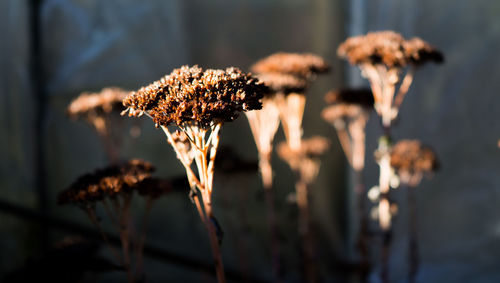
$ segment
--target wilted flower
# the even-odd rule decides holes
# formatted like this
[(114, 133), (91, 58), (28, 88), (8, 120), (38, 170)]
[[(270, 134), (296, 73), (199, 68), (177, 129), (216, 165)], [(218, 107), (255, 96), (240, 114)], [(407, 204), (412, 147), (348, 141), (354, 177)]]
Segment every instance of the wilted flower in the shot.
[(391, 166), (395, 169), (401, 180), (404, 183), (411, 186), (417, 186), (424, 174), (430, 174), (434, 172), (440, 167), (436, 156), (432, 149), (417, 140), (402, 140), (395, 144), (391, 151)]

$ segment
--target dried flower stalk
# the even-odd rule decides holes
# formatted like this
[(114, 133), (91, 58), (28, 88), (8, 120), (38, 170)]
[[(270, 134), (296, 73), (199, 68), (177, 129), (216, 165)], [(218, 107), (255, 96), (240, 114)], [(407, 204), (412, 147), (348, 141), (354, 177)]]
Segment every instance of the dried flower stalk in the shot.
[(102, 140), (109, 159), (112, 163), (118, 162), (119, 157), (119, 153), (118, 149), (120, 140), (113, 129), (119, 126), (117, 122), (113, 120), (113, 115), (120, 113), (123, 109), (122, 100), (127, 96), (129, 92), (115, 87), (103, 88), (100, 92), (94, 93), (84, 92), (70, 103), (67, 109), (67, 114), (74, 119), (83, 119), (96, 130)]
[(417, 140), (401, 140), (392, 148), (391, 155), (391, 166), (395, 169), (402, 185), (407, 186), (409, 219), (409, 259), (410, 265), (409, 278), (409, 282), (415, 282), (419, 266), (419, 256), (417, 236), (418, 227), (417, 226), (417, 213), (416, 208), (415, 187), (419, 185), (423, 176), (432, 174), (438, 169), (439, 165), (436, 155), (431, 148), (423, 144)]
[(297, 173), (297, 180), (295, 185), (296, 193), (296, 198), (299, 214), (299, 225), (298, 229), (301, 240), (304, 257), (304, 264), (306, 279), (307, 282), (316, 282), (316, 275), (314, 259), (314, 244), (310, 218), (309, 200), (310, 198), (309, 187), (315, 180), (319, 171), (320, 165), (320, 158), (328, 149), (330, 145), (328, 140), (320, 136), (316, 136), (311, 138), (303, 140), (299, 151), (290, 147), (289, 143), (281, 143), (278, 147), (278, 155), (289, 164), (293, 171)]
[(377, 153), (380, 170), (379, 183), (380, 197), (378, 209), (379, 224), (384, 232), (383, 240), (382, 265), (381, 275), (383, 282), (388, 282), (388, 256), (391, 239), (391, 205), (388, 197), (391, 177), (390, 154), (392, 144), (390, 133), (392, 122), (397, 118), (400, 107), (413, 80), (413, 75), (416, 68), (428, 62), (442, 63), (443, 55), (437, 50), (419, 38), (405, 40), (400, 34), (390, 31), (368, 33), (368, 34), (349, 38), (338, 47), (338, 55), (349, 60), (351, 64), (357, 65), (361, 70), (361, 74), (368, 79), (373, 93), (375, 103), (374, 108), (381, 119), (384, 130), (384, 136), (380, 138)]
[[(274, 237), (274, 207), (272, 194), (270, 189), (272, 185), (272, 170), (270, 164), (273, 138), (279, 124), (277, 112), (279, 114), (289, 147), (297, 152), (301, 150), (302, 132), (302, 120), (306, 99), (304, 94), (309, 85), (313, 81), (317, 74), (328, 72), (330, 67), (322, 58), (313, 54), (286, 53), (279, 52), (260, 60), (250, 68), (271, 90), (264, 100), (265, 113), (259, 113), (260, 119), (250, 117), (249, 120), (259, 151), (264, 188), (269, 187), (266, 191), (266, 201), (268, 209), (268, 220), (272, 237)], [(275, 281), (283, 280), (279, 274), (280, 264), (278, 242), (273, 239), (273, 257)], [(305, 259), (307, 276), (310, 280), (315, 281), (312, 260)], [(301, 237), (308, 242), (303, 244), (304, 249), (310, 250), (312, 244), (309, 237)], [(312, 250), (303, 254), (312, 259)], [(308, 209), (306, 205), (302, 205), (298, 209)], [(303, 212), (302, 215), (308, 216), (308, 212)], [(308, 224), (299, 224), (299, 226), (308, 226)], [(303, 186), (295, 187), (302, 190)], [(310, 221), (306, 218), (305, 222)]]
[[(357, 203), (357, 211), (359, 219), (359, 230), (357, 240), (357, 244), (361, 257), (362, 262), (366, 264), (369, 262), (369, 243), (368, 218), (366, 208), (366, 195), (363, 174), (365, 155), (365, 128), (374, 102), (372, 92), (368, 89), (340, 89), (342, 90), (328, 92), (325, 96), (325, 100), (329, 105), (321, 113), (324, 120), (331, 124), (335, 129), (341, 145), (348, 161), (354, 170), (355, 178), (354, 190), (356, 195)], [(367, 272), (363, 270), (361, 275), (363, 282), (366, 278)]]
[[(145, 114), (152, 118), (155, 123), (156, 127), (161, 127), (185, 169), (192, 192), (191, 196), (208, 231), (216, 268), (217, 277), (220, 282), (225, 282), (225, 278), (220, 250), (220, 240), (217, 234), (220, 230), (213, 213), (212, 202), (214, 163), (219, 142), (219, 132), (223, 123), (232, 121), (237, 118), (241, 111), (256, 110), (262, 107), (260, 100), (267, 88), (251, 76), (235, 68), (228, 68), (224, 70), (203, 70), (197, 66), (191, 67), (183, 66), (170, 74), (130, 95), (124, 99), (123, 103), (129, 116), (140, 116)], [(168, 129), (168, 125), (175, 125), (186, 137), (176, 136)], [(199, 201), (198, 195), (202, 195), (203, 208)], [(193, 159), (196, 166), (197, 175), (192, 167)], [(187, 137), (190, 146), (181, 141)]]
[(248, 196), (250, 180), (259, 169), (258, 162), (253, 160), (244, 160), (232, 147), (226, 146), (222, 146), (219, 150), (215, 166), (218, 173), (223, 181), (225, 192), (221, 193), (222, 199), (221, 203), (227, 212), (226, 215), (231, 215), (234, 221), (230, 221), (224, 226), (233, 235), (234, 233), (234, 249), (236, 253), (242, 278), (241, 282), (250, 282), (251, 269), (248, 250), (249, 244), (252, 240), (247, 212)]
[[(113, 255), (126, 269), (129, 282), (134, 282), (134, 276), (131, 267), (131, 255), (130, 251), (131, 235), (131, 223), (130, 207), (133, 191), (137, 189), (143, 181), (150, 177), (155, 168), (149, 163), (139, 160), (132, 160), (119, 166), (112, 166), (84, 175), (76, 180), (70, 187), (59, 194), (58, 201), (59, 204), (74, 204), (83, 209), (88, 215), (93, 224), (97, 226), (103, 238), (108, 245)], [(122, 256), (110, 245), (106, 235), (99, 221), (95, 211), (97, 203), (101, 203), (108, 217), (118, 231), (120, 236), (122, 247)]]

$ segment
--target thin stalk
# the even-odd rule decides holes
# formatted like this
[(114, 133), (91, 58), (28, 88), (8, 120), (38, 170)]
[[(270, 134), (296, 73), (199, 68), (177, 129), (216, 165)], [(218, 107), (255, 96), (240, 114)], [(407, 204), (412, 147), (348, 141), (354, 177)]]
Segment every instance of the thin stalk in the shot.
[[(359, 223), (359, 229), (357, 239), (357, 247), (360, 254), (361, 259), (361, 263), (363, 267), (360, 272), (360, 282), (367, 282), (367, 277), (369, 273), (369, 264), (370, 260), (369, 247), (370, 238), (369, 231), (369, 220), (366, 211), (366, 207), (365, 186), (364, 182), (363, 173), (361, 170), (354, 170), (355, 190), (357, 202), (357, 206)], [(368, 268), (365, 268), (366, 265)]]
[(308, 191), (307, 184), (304, 180), (299, 180), (296, 184), (296, 188), (297, 202), (299, 213), (299, 224), (298, 228), (299, 232), (299, 235), (301, 239), (304, 265), (305, 276), (306, 282), (311, 283), (316, 283), (316, 277), (314, 263), (314, 248), (312, 236), (311, 232), (308, 199)]
[(379, 223), (382, 230), (381, 272), (381, 279), (383, 283), (389, 283), (389, 270), (390, 248), (392, 241), (392, 231), (390, 205), (391, 205), (389, 197), (391, 171), (390, 160), (390, 150), (392, 146), (390, 136), (390, 127), (385, 127), (385, 135), (379, 139), (379, 149), (378, 149), (380, 156), (379, 164), (380, 168), (379, 187), (380, 191), (379, 212)]
[(416, 276), (418, 271), (420, 259), (419, 256), (417, 236), (417, 221), (416, 204), (416, 200), (414, 192), (414, 187), (409, 186), (407, 189), (408, 198), (409, 220), (409, 264), (410, 268), (409, 273), (409, 282), (414, 283), (416, 280)]
[(95, 211), (90, 208), (91, 207), (86, 207), (85, 211), (86, 211), (91, 221), (98, 229), (102, 237), (106, 244), (109, 248), (113, 256), (114, 256), (118, 263), (123, 264), (123, 260), (119, 255), (118, 251), (112, 246), (108, 238), (95, 214)]
[(212, 222), (213, 214), (212, 209), (211, 202), (204, 197), (203, 196), (203, 200), (205, 208), (206, 215), (205, 220), (205, 224), (208, 231), (211, 246), (215, 265), (217, 278), (219, 283), (224, 283), (226, 282), (223, 264), (222, 261), (222, 257), (220, 249), (219, 241), (216, 233), (214, 224)]
[(136, 251), (136, 274), (139, 278), (143, 278), (144, 274), (143, 273), (143, 253), (144, 247), (147, 231), (149, 216), (151, 210), (154, 202), (154, 199), (150, 197), (147, 197), (145, 212), (143, 216), (142, 226)]
[(134, 276), (133, 276), (130, 264), (130, 239), (129, 237), (130, 233), (129, 228), (130, 230), (130, 212), (131, 194), (126, 194), (124, 197), (124, 201), (122, 209), (121, 208), (122, 213), (120, 216), (120, 236), (122, 244), (123, 253), (125, 266), (127, 270), (128, 281), (132, 283), (134, 280)]
[(402, 104), (402, 103), (407, 92), (408, 92), (413, 80), (415, 71), (413, 67), (408, 70), (399, 88), (398, 92), (395, 97), (394, 101), (395, 109), (399, 109)]
[(351, 140), (349, 136), (348, 132), (345, 127), (346, 126), (336, 126), (335, 128), (342, 148), (345, 154), (346, 158), (351, 166), (353, 166), (353, 157), (351, 147)]
[(277, 235), (277, 230), (275, 210), (273, 193), (272, 186), (272, 176), (271, 157), (271, 153), (260, 155), (259, 163), (261, 171), (262, 178), (264, 189), (264, 193), (267, 211), (267, 218), (268, 228), (270, 232), (271, 242), (272, 268), (274, 282), (281, 282), (283, 281), (281, 269), (281, 259), (279, 243)]

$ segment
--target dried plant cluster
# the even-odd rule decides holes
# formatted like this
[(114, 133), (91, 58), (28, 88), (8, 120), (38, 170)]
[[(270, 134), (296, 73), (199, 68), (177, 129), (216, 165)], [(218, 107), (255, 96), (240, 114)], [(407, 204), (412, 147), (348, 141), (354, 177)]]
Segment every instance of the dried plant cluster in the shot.
[(284, 142), (279, 144), (277, 151), (280, 158), (286, 161), (294, 171), (299, 172), (301, 181), (302, 181), (309, 185), (314, 181), (319, 170), (320, 163), (320, 159), (329, 148), (330, 144), (329, 140), (320, 136), (314, 136), (314, 137), (303, 139), (301, 147), (299, 151), (297, 151), (289, 147), (289, 144)]
[[(348, 39), (338, 47), (338, 56), (348, 59), (351, 64), (358, 65), (362, 71), (362, 75), (369, 80), (373, 92), (375, 103), (375, 108), (377, 112), (382, 118), (383, 125), (388, 128), (391, 122), (396, 118), (400, 107), (413, 79), (414, 68), (429, 62), (441, 63), (444, 59), (442, 53), (424, 41), (419, 38), (413, 38), (409, 40), (405, 40), (400, 34), (390, 31), (383, 31), (368, 33), (367, 35), (352, 37)], [(404, 75), (402, 73), (408, 68), (409, 68)]]
[[(428, 62), (441, 63), (444, 59), (442, 53), (420, 38), (404, 39), (400, 34), (390, 31), (383, 31), (369, 33), (365, 35), (348, 38), (345, 42), (340, 45), (337, 51), (339, 56), (348, 59), (350, 63), (359, 67), (363, 76), (368, 79), (374, 98), (374, 107), (381, 120), (384, 131), (384, 135), (379, 140), (379, 145), (376, 153), (376, 159), (380, 168), (379, 187), (374, 187), (371, 191), (376, 192), (378, 203), (378, 211), (377, 215), (382, 232), (382, 258), (381, 277), (383, 282), (389, 282), (389, 249), (392, 237), (391, 220), (394, 213), (391, 208), (396, 207), (389, 198), (390, 184), (393, 178), (395, 166), (403, 166), (395, 169), (400, 173), (401, 180), (414, 183), (419, 182), (422, 174), (407, 170), (400, 162), (408, 159), (400, 159), (393, 163), (391, 154), (395, 154), (391, 137), (391, 125), (397, 117), (405, 96), (412, 83), (415, 69)], [(428, 152), (421, 151), (417, 154), (428, 154)]]
[[(151, 175), (155, 169), (152, 164), (141, 160), (134, 159), (119, 165), (113, 165), (82, 176), (75, 181), (70, 187), (60, 193), (58, 199), (58, 204), (75, 204), (86, 212), (93, 224), (97, 226), (115, 258), (127, 272), (129, 282), (134, 282), (137, 278), (145, 276), (142, 272), (143, 256), (143, 250), (146, 234), (148, 216), (154, 201), (161, 196), (171, 192), (176, 185), (170, 181), (152, 178)], [(97, 204), (101, 204), (107, 216), (120, 235), (122, 247), (122, 254), (118, 253), (109, 242), (102, 226), (96, 210)], [(132, 231), (130, 206), (135, 191), (146, 199), (146, 209), (142, 221), (142, 229), (137, 235)], [(132, 260), (131, 243), (135, 238), (135, 273), (131, 264)]]
[(396, 171), (401, 180), (402, 183), (413, 187), (418, 185), (424, 174), (431, 174), (437, 170), (439, 166), (437, 158), (433, 150), (429, 147), (416, 140), (401, 140), (393, 146), (391, 153), (391, 165)]
[(67, 204), (71, 203), (81, 206), (95, 205), (96, 202), (101, 201), (105, 198), (115, 198), (121, 194), (130, 193), (137, 188), (139, 183), (150, 177), (152, 173), (155, 169), (152, 164), (139, 160), (132, 160), (121, 165), (116, 165), (97, 170), (93, 173), (86, 174), (77, 179), (68, 189), (60, 193), (58, 200), (58, 204)]
[(84, 92), (74, 100), (70, 104), (67, 108), (67, 114), (74, 119), (83, 119), (97, 131), (105, 147), (106, 153), (109, 159), (113, 163), (117, 163), (119, 158), (119, 150), (123, 136), (121, 132), (123, 130), (119, 114), (123, 109), (122, 101), (130, 92), (116, 87), (109, 87), (95, 93)]
[[(237, 118), (242, 111), (256, 110), (262, 107), (261, 99), (268, 90), (266, 86), (250, 75), (232, 67), (225, 70), (202, 69), (197, 66), (183, 66), (155, 82), (131, 94), (122, 101), (127, 108), (122, 114), (129, 112), (129, 116), (140, 116), (145, 114), (153, 119), (156, 127), (161, 127), (167, 136), (169, 142), (174, 149), (186, 172), (191, 189), (190, 195), (198, 210), (199, 215), (208, 230), (216, 267), (217, 275), (219, 282), (225, 282), (218, 233), (219, 228), (212, 209), (212, 200), (214, 164), (219, 142), (219, 132), (223, 123), (232, 121)], [(176, 125), (180, 131), (170, 132), (169, 125)], [(203, 207), (200, 202), (198, 195), (202, 195)], [(197, 171), (197, 175), (192, 167), (194, 161)]]
[(342, 147), (347, 159), (351, 165), (356, 171), (360, 171), (364, 168), (365, 150), (365, 127), (374, 104), (373, 95), (369, 89), (342, 89), (340, 90), (332, 90), (325, 95), (325, 100), (329, 105), (321, 113), (323, 119), (335, 127)]
[(129, 115), (138, 116), (145, 112), (151, 116), (157, 127), (162, 126), (176, 125), (182, 127), (189, 124), (205, 129), (215, 124), (232, 121), (237, 118), (241, 111), (255, 110), (261, 108), (260, 100), (267, 88), (255, 78), (233, 67), (222, 70), (203, 70), (197, 66), (190, 67), (184, 66), (157, 81), (131, 94), (123, 100), (123, 106), (128, 107)]
[(316, 55), (308, 53), (290, 53), (280, 52), (271, 55), (257, 62), (251, 67), (251, 71), (260, 74), (287, 74), (296, 76), (300, 78), (310, 78), (317, 74), (328, 72), (330, 68), (329, 64), (322, 58)]
[(95, 93), (84, 92), (74, 100), (70, 104), (67, 109), (67, 112), (69, 116), (75, 119), (81, 118), (94, 127), (100, 134), (105, 134), (110, 128), (108, 116), (114, 111), (119, 113), (123, 110), (122, 101), (128, 94), (128, 92), (116, 87), (111, 87), (109, 88), (104, 88), (102, 91)]
[[(297, 183), (309, 184), (310, 179), (318, 172), (314, 165), (319, 164), (316, 159), (312, 159), (303, 151), (307, 148), (302, 147), (302, 121), (306, 99), (305, 93), (311, 82), (315, 79), (316, 75), (328, 72), (330, 67), (323, 58), (310, 53), (289, 53), (279, 52), (271, 55), (255, 63), (250, 69), (270, 88), (270, 93), (265, 97), (263, 110), (247, 115), (259, 152), (260, 168), (266, 194), (271, 234), (274, 234), (274, 221), (273, 202), (270, 190), (272, 186), (272, 170), (270, 160), (272, 149), (272, 143), (274, 136), (281, 121), (287, 140), (287, 147), (293, 156), (288, 152), (285, 161), (299, 174)], [(302, 223), (299, 228), (302, 234), (306, 271), (308, 279), (314, 281), (315, 277), (312, 265), (313, 251), (308, 226), (307, 205), (307, 188), (301, 184), (300, 189), (305, 197), (302, 202), (298, 202), (299, 208), (303, 216), (299, 219)], [(278, 251), (276, 247), (273, 257), (275, 279), (280, 280), (276, 274), (279, 267)], [(307, 166), (299, 166), (301, 157)], [(304, 172), (305, 167), (311, 172)], [(306, 183), (302, 183), (303, 179), (307, 179)]]
[(351, 64), (358, 65), (366, 64), (379, 65), (384, 65), (390, 68), (399, 68), (411, 65), (419, 65), (429, 61), (438, 62), (443, 62), (443, 57), (442, 53), (421, 39), (416, 37), (406, 41), (400, 34), (392, 31), (382, 31), (380, 32), (372, 32), (365, 35), (351, 37), (339, 46), (338, 51), (339, 56), (347, 58)]

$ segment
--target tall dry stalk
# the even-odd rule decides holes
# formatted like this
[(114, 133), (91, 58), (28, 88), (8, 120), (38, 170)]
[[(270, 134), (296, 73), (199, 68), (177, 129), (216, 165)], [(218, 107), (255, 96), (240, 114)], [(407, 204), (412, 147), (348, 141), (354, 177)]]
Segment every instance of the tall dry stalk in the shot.
[[(110, 166), (82, 176), (75, 181), (70, 187), (59, 194), (58, 201), (59, 204), (73, 204), (83, 209), (87, 214), (92, 222), (99, 230), (104, 240), (110, 248), (112, 254), (115, 258), (123, 267), (127, 274), (128, 282), (135, 282), (135, 277), (131, 265), (131, 252), (130, 247), (132, 234), (131, 229), (131, 219), (130, 206), (133, 193), (141, 184), (145, 180), (150, 177), (155, 168), (149, 163), (138, 160), (132, 160), (121, 165)], [(122, 251), (121, 255), (110, 243), (96, 213), (96, 206), (99, 202), (102, 205), (108, 218), (120, 236)]]
[(94, 93), (84, 92), (71, 102), (67, 109), (67, 113), (71, 118), (76, 119), (80, 118), (86, 121), (98, 134), (101, 140), (108, 158), (111, 163), (116, 164), (119, 162), (120, 154), (119, 150), (121, 145), (122, 137), (121, 131), (122, 127), (119, 115), (123, 108), (122, 101), (130, 92), (114, 87), (103, 88), (100, 92)]
[(391, 174), (390, 153), (392, 147), (391, 128), (393, 121), (397, 118), (399, 110), (413, 80), (414, 69), (430, 61), (439, 63), (443, 61), (443, 55), (430, 45), (418, 38), (406, 40), (399, 34), (391, 31), (367, 33), (367, 35), (351, 37), (339, 46), (338, 51), (339, 56), (346, 58), (361, 69), (361, 74), (369, 81), (375, 101), (374, 108), (381, 119), (383, 134), (379, 141), (377, 152), (378, 162), (380, 168), (379, 183), (378, 187), (380, 194), (378, 209), (379, 224), (382, 231), (382, 260), (381, 277), (383, 282), (389, 282), (389, 250), (392, 239), (391, 218), (391, 204), (389, 196)]
[[(295, 158), (304, 158), (308, 155), (303, 154), (302, 141), (302, 121), (306, 99), (305, 93), (309, 85), (314, 79), (317, 74), (324, 73), (329, 71), (329, 65), (320, 57), (313, 54), (307, 54), (289, 53), (279, 52), (271, 55), (259, 61), (252, 66), (252, 71), (258, 74), (260, 78), (276, 93), (273, 100), (278, 109), (280, 118), (286, 137), (288, 149), (294, 152)], [(296, 184), (297, 203), (299, 210), (299, 234), (301, 238), (304, 262), (305, 276), (308, 282), (316, 282), (316, 277), (314, 266), (314, 252), (312, 240), (312, 236), (310, 233), (310, 224), (307, 183), (305, 183), (300, 166), (292, 166), (290, 157), (284, 160), (287, 161), (294, 171), (297, 179)], [(303, 163), (308, 163), (305, 159)]]
[[(212, 200), (214, 168), (214, 164), (219, 142), (219, 132), (224, 122), (230, 122), (237, 118), (241, 111), (256, 110), (262, 107), (260, 100), (267, 88), (249, 75), (235, 68), (229, 68), (225, 70), (203, 70), (196, 66), (192, 67), (184, 66), (159, 80), (129, 95), (123, 102), (126, 109), (123, 114), (128, 112), (130, 116), (140, 116), (144, 114), (152, 118), (156, 126), (162, 128), (185, 170), (191, 189), (191, 196), (201, 218), (207, 229), (213, 254), (217, 278), (220, 283), (226, 282), (220, 248), (221, 230), (214, 215)], [(168, 125), (174, 125), (179, 131), (169, 130)]]
[(431, 148), (423, 144), (417, 140), (400, 140), (393, 148), (391, 152), (391, 164), (400, 180), (401, 185), (405, 186), (407, 190), (408, 220), (409, 224), (408, 227), (409, 249), (408, 256), (410, 266), (409, 271), (408, 278), (411, 283), (415, 282), (418, 271), (420, 260), (417, 236), (418, 232), (417, 218), (416, 199), (414, 191), (421, 181), (424, 174), (431, 175), (438, 169), (439, 165), (436, 155)]
[[(366, 204), (366, 196), (363, 172), (365, 161), (365, 128), (374, 103), (373, 96), (370, 90), (366, 89), (343, 89), (341, 90), (328, 92), (325, 96), (325, 100), (329, 105), (321, 113), (324, 120), (331, 124), (335, 129), (341, 145), (349, 163), (354, 170), (354, 190), (356, 197), (357, 216), (359, 220), (359, 229), (356, 242), (356, 246), (360, 254), (362, 266), (369, 266), (370, 259), (369, 246), (369, 225)], [(360, 273), (361, 281), (365, 282), (370, 268), (360, 268)]]

